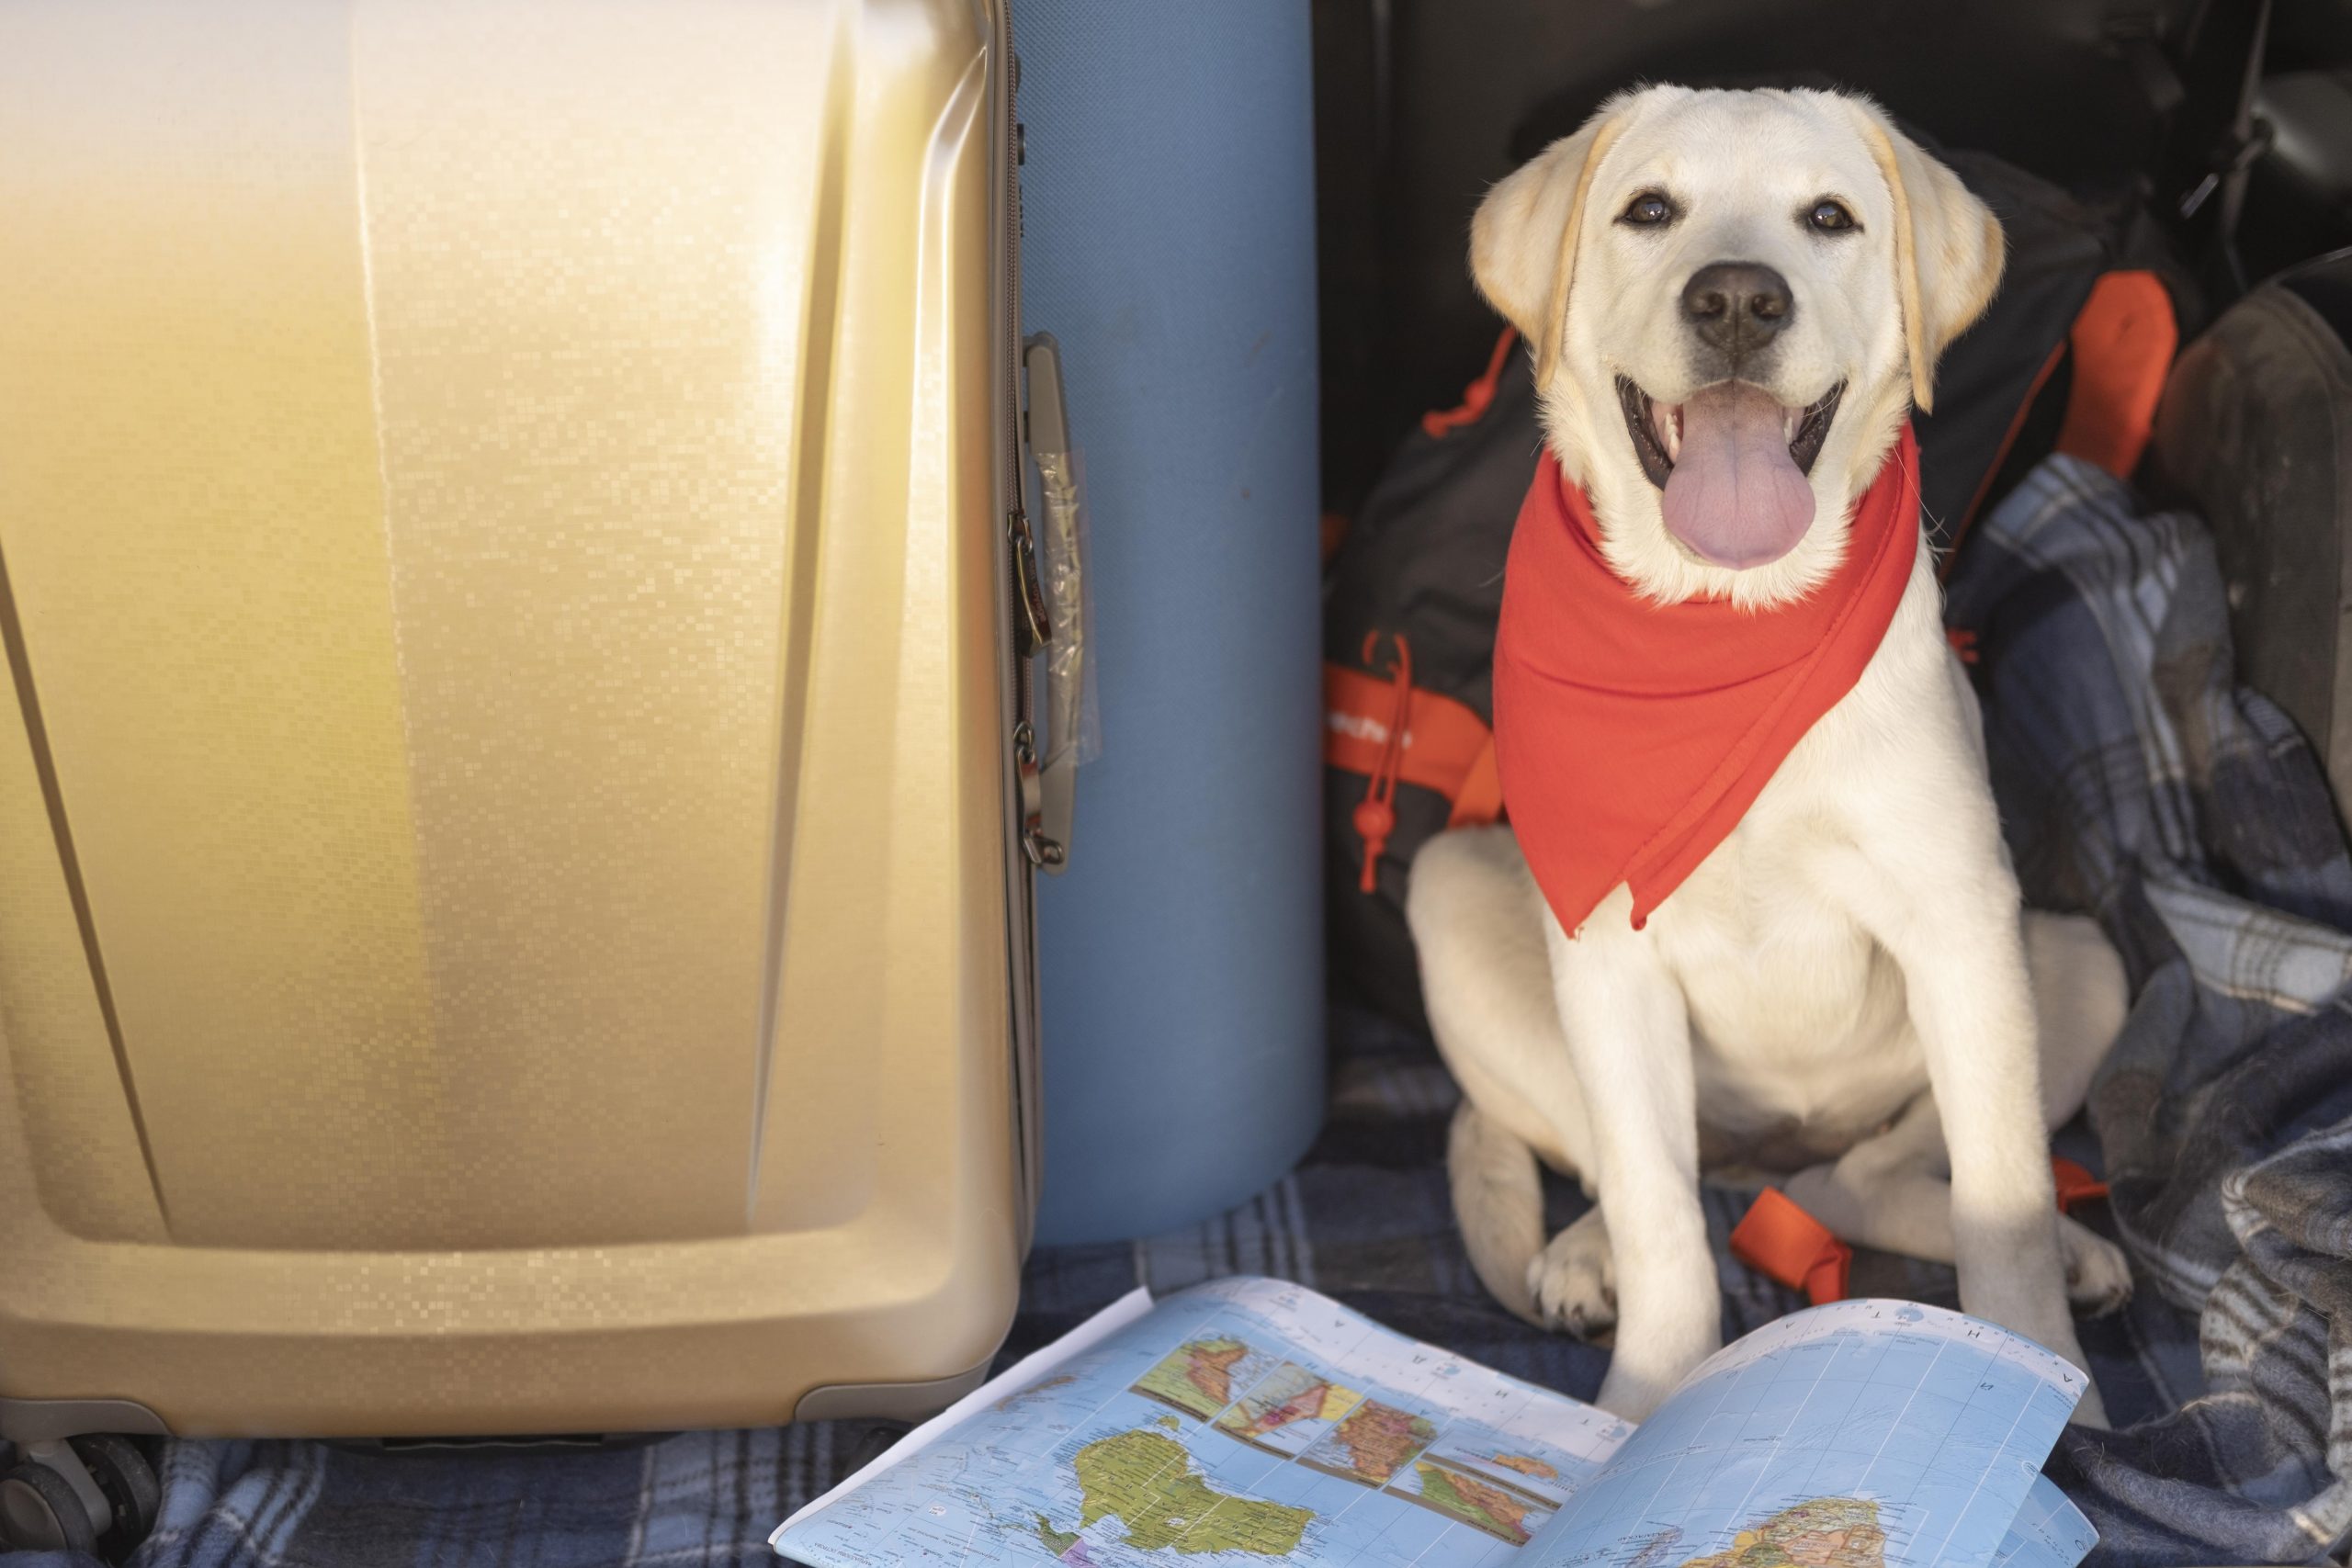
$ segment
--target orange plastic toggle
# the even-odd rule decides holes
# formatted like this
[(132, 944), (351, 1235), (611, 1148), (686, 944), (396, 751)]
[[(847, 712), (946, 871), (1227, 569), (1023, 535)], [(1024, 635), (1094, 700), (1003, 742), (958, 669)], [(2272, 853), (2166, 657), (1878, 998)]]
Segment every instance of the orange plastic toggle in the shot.
[(1363, 864), (1360, 886), (1368, 893), (1375, 890), (1377, 863), (1395, 826), (1395, 811), (1385, 800), (1368, 798), (1356, 805), (1351, 815), (1351, 825), (1364, 845)]
[(2084, 1167), (2069, 1159), (2053, 1156), (2052, 1161), (2057, 1207), (2062, 1213), (2068, 1213), (2078, 1203), (2108, 1197), (2109, 1184), (2093, 1177)]
[(1741, 1262), (1787, 1287), (1804, 1290), (1814, 1305), (1846, 1299), (1851, 1249), (1780, 1190), (1765, 1189), (1730, 1235), (1731, 1250)]

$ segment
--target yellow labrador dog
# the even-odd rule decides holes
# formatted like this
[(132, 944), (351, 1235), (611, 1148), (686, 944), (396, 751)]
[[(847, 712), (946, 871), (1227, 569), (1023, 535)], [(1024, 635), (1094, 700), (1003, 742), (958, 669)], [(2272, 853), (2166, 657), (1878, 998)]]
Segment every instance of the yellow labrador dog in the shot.
[[(1438, 1043), (1464, 1092), (1449, 1148), (1454, 1207), (1482, 1281), (1522, 1316), (1585, 1334), (1615, 1325), (1603, 1405), (1643, 1416), (1719, 1342), (1719, 1291), (1697, 1190), (1702, 1168), (1776, 1171), (1791, 1195), (1847, 1240), (1957, 1265), (1962, 1306), (2082, 1362), (2069, 1305), (2113, 1306), (2131, 1288), (2120, 1252), (2054, 1209), (2046, 1134), (2075, 1111), (2123, 1016), (2121, 963), (2088, 920), (2024, 914), (1988, 789), (1978, 708), (1943, 632), (1931, 556), (1921, 547), (1891, 625), (1855, 686), (1804, 735), (1736, 826), (1638, 931), (1622, 884), (1571, 938), (1544, 903), (1509, 829), (1462, 830), (1430, 841), (1414, 864), (1408, 909)], [(1658, 602), (1709, 595), (1763, 609), (1804, 596), (1839, 563), (1854, 503), (1880, 469), (1910, 408), (1927, 407), (1937, 355), (1984, 309), (1999, 280), (2005, 244), (1991, 212), (1863, 99), (1826, 93), (1700, 91), (1660, 85), (1622, 96), (1489, 193), (1472, 227), (1472, 265), (1480, 288), (1533, 347), (1548, 449), (1591, 500), (1603, 558), (1621, 579)], [(1546, 1244), (1536, 1160), (1579, 1178), (1597, 1206)], [(1708, 508), (1744, 507), (1733, 549)], [(2104, 1421), (2095, 1391), (2077, 1418)]]

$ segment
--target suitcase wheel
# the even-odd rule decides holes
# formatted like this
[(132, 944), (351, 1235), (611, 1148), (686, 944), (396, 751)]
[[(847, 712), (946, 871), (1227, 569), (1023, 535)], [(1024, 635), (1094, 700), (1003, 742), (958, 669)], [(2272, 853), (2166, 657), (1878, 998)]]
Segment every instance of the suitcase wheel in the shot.
[(161, 1488), (154, 1470), (138, 1446), (124, 1437), (110, 1435), (76, 1437), (69, 1441), (74, 1453), (81, 1459), (112, 1508), (114, 1518), (103, 1542), (109, 1556), (125, 1556), (152, 1532), (160, 1508)]
[(848, 1465), (842, 1473), (854, 1473), (880, 1456), (912, 1430), (911, 1424), (897, 1421), (876, 1421), (852, 1446)]
[(17, 1464), (0, 1477), (0, 1543), (15, 1551), (71, 1551), (95, 1554), (97, 1549), (96, 1534), (89, 1515), (72, 1485), (59, 1472), (35, 1461)]

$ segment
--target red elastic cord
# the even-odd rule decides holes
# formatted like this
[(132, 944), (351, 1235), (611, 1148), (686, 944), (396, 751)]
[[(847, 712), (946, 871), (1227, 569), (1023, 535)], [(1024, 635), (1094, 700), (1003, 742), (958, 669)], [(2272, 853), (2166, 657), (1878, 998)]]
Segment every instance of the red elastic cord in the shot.
[[(1352, 825), (1365, 845), (1360, 890), (1368, 894), (1376, 891), (1377, 864), (1395, 826), (1394, 797), (1410, 717), (1412, 694), (1409, 645), (1402, 635), (1391, 637), (1396, 651), (1392, 670), (1396, 696), (1378, 762), (1369, 780), (1365, 798), (1353, 809)], [(1377, 630), (1366, 636), (1363, 655), (1364, 664), (1371, 668), (1381, 635)]]
[(1484, 373), (1465, 388), (1462, 403), (1453, 410), (1429, 412), (1422, 416), (1422, 429), (1433, 438), (1441, 438), (1453, 430), (1475, 423), (1485, 415), (1490, 406), (1517, 334), (1515, 330), (1507, 326), (1499, 336)]

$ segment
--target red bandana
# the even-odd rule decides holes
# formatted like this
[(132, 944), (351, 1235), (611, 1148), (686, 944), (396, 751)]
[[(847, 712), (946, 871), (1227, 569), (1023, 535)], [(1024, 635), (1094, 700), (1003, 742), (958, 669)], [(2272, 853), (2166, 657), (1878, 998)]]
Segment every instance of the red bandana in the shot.
[(1856, 505), (1846, 558), (1833, 575), (1802, 601), (1758, 612), (1710, 598), (1663, 605), (1642, 598), (1605, 563), (1589, 502), (1547, 455), (1521, 508), (1510, 550), (1495, 658), (1493, 703), (1496, 757), (1510, 819), (1539, 886), (1565, 930), (1573, 933), (1620, 882), (1630, 886), (1636, 930), (1731, 831), (1796, 743), (1857, 682), (1889, 626), (1909, 579), (1919, 544), (1917, 445), (1907, 423), (1884, 466)]

